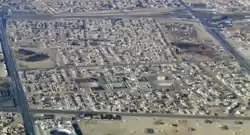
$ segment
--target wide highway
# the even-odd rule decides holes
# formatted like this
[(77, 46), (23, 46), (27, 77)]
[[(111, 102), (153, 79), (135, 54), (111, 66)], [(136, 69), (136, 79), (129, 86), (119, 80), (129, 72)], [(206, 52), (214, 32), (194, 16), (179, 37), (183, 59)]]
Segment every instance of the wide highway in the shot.
[(91, 12), (71, 13), (67, 13), (47, 14), (42, 14), (24, 13), (20, 13), (17, 11), (13, 11), (10, 18), (8, 19), (15, 20), (51, 20), (65, 18), (63, 19), (80, 18), (100, 19), (113, 18), (131, 18), (150, 17), (150, 18), (161, 17), (168, 18), (173, 17), (173, 18), (177, 16), (173, 14), (175, 14), (184, 9), (172, 10), (171, 10), (163, 8), (161, 9), (156, 9), (152, 10), (148, 9), (143, 9), (142, 11), (138, 10), (119, 11), (115, 11), (95, 12)]
[(221, 44), (225, 51), (226, 51), (232, 54), (235, 58), (240, 64), (242, 67), (246, 68), (248, 73), (250, 74), (250, 67), (249, 63), (245, 61), (244, 57), (232, 47), (228, 41), (226, 41), (226, 39), (219, 34), (220, 33), (215, 30), (217, 29), (211, 29), (209, 24), (205, 19), (203, 15), (198, 11), (196, 11), (192, 10), (192, 8), (184, 3), (183, 0), (179, 0), (182, 5), (186, 7), (186, 8), (191, 14), (197, 18), (204, 27), (209, 34), (211, 35)]
[(97, 19), (116, 18), (132, 18), (149, 17), (163, 17), (163, 16), (167, 17), (168, 15), (168, 13), (160, 13), (150, 14), (146, 13), (134, 14), (126, 14), (122, 13), (120, 14), (116, 14), (118, 15), (112, 14), (107, 14), (85, 15), (73, 15), (75, 16), (69, 15), (18, 15), (20, 16), (16, 15), (11, 16), (10, 20), (49, 20), (62, 19), (60, 18), (67, 19), (78, 18), (83, 19), (87, 18), (92, 19)]
[[(6, 34), (6, 24), (7, 20), (3, 16), (0, 21), (1, 37), (3, 53), (8, 74), (11, 79), (11, 85), (13, 90), (15, 101), (17, 105), (18, 111), (21, 112), (24, 123), (25, 130), (27, 135), (35, 135), (34, 125), (33, 118), (31, 113), (40, 113), (71, 114), (91, 113), (100, 114), (116, 114), (124, 116), (140, 116), (161, 117), (184, 118), (207, 119), (216, 119), (239, 120), (250, 120), (250, 117), (230, 116), (212, 116), (190, 115), (185, 115), (165, 114), (143, 113), (131, 113), (109, 112), (89, 112), (81, 111), (61, 110), (57, 110), (29, 109), (28, 103), (25, 92), (23, 89), (19, 76), (16, 66), (15, 60), (11, 51), (11, 49), (7, 41)], [(117, 17), (121, 18), (126, 17), (138, 17), (143, 16), (143, 17), (147, 16), (149, 17), (164, 16), (166, 17), (168, 13), (163, 11), (159, 11), (148, 15), (148, 12), (132, 13), (109, 14), (85, 15), (77, 15), (73, 16), (69, 15), (59, 15), (55, 16), (47, 15), (21, 15), (13, 14), (10, 19), (18, 19), (25, 20), (23, 19), (32, 20), (45, 20), (61, 18), (88, 18)], [(214, 30), (207, 27), (209, 26), (201, 15), (199, 15), (198, 11), (194, 11), (181, 0), (180, 1), (187, 9), (191, 13), (197, 18), (199, 19), (201, 23), (212, 36), (216, 39), (222, 44), (224, 49), (233, 54), (236, 59), (244, 66), (250, 71), (250, 67), (244, 60), (241, 55), (238, 54), (229, 44), (223, 37)]]
[(25, 131), (27, 135), (35, 135), (34, 125), (33, 121), (33, 117), (30, 115), (29, 110), (28, 102), (20, 80), (18, 72), (16, 66), (15, 60), (12, 54), (12, 52), (7, 40), (6, 35), (6, 26), (7, 20), (3, 15), (0, 19), (1, 20), (0, 22), (1, 40), (1, 45), (4, 57), (5, 63), (7, 68), (8, 76), (10, 77), (11, 81), (10, 83), (14, 97), (15, 102), (17, 106), (17, 108), (21, 113), (24, 123)]
[(84, 113), (101, 114), (114, 114), (124, 116), (132, 116), (155, 117), (164, 117), (180, 119), (208, 119), (225, 120), (250, 120), (250, 117), (246, 116), (224, 116), (206, 115), (184, 115), (161, 113), (138, 113), (120, 112), (114, 112), (96, 111), (90, 111), (72, 110), (67, 110), (43, 109), (32, 109), (31, 107), (30, 112), (34, 113), (49, 114), (56, 114), (54, 115), (60, 114), (77, 115), (86, 114)]

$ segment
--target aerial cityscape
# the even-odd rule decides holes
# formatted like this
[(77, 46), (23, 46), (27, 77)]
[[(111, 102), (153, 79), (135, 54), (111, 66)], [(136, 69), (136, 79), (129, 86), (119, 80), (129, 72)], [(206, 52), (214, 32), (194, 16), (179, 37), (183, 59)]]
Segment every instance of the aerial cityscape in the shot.
[(213, 133), (217, 135), (249, 135), (250, 131), (247, 127), (250, 123), (250, 54), (250, 1), (244, 0), (112, 0), (0, 0), (0, 98), (0, 135), (143, 135), (209, 135)]

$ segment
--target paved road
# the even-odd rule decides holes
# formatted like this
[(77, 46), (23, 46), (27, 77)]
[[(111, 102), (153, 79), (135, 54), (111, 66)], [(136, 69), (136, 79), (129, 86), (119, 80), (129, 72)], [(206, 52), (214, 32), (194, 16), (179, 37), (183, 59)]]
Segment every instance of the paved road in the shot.
[(22, 19), (29, 20), (51, 20), (65, 18), (65, 19), (76, 18), (89, 18), (96, 19), (115, 18), (132, 18), (149, 17), (154, 18), (159, 17), (163, 17), (167, 18), (174, 17), (178, 16), (178, 14), (183, 14), (177, 12), (182, 12), (180, 9), (172, 11), (171, 10), (162, 8), (163, 9), (143, 9), (142, 11), (138, 10), (133, 10), (125, 12), (119, 11), (113, 12), (115, 11), (109, 12), (90, 12), (84, 13), (86, 12), (80, 13), (67, 13), (49, 14), (40, 14), (38, 15), (26, 13), (18, 13), (17, 11), (13, 12), (10, 18), (10, 19), (15, 20), (24, 20)]
[(2, 106), (1, 108), (0, 106), (0, 111), (3, 112), (18, 112), (17, 108), (11, 107), (6, 107)]
[(236, 116), (217, 116), (199, 115), (180, 115), (174, 114), (150, 113), (131, 113), (117, 112), (113, 112), (95, 111), (87, 111), (69, 110), (62, 110), (38, 109), (31, 109), (29, 110), (33, 113), (51, 114), (67, 114), (78, 115), (86, 113), (101, 114), (114, 114), (124, 116), (137, 116), (154, 117), (166, 117), (180, 119), (180, 118), (185, 119), (212, 119), (229, 120), (250, 120), (250, 117)]
[[(8, 73), (12, 80), (12, 84), (11, 84), (14, 89), (15, 97), (17, 104), (21, 112), (24, 121), (24, 125), (26, 130), (27, 135), (35, 135), (35, 133), (33, 125), (33, 119), (29, 112), (28, 104), (26, 96), (21, 84), (18, 73), (16, 69), (16, 65), (11, 53), (10, 48), (10, 47), (7, 42), (5, 33), (6, 27), (6, 20), (3, 19), (0, 24), (1, 30), (1, 35), (3, 52), (7, 68)], [(218, 116), (208, 116), (186, 115), (163, 114), (134, 113), (115, 113), (113, 111), (112, 114), (116, 114), (124, 116), (142, 116), (161, 117), (184, 118), (207, 119), (216, 119), (239, 120), (250, 120), (250, 117), (235, 117), (226, 116), (228, 117)], [(223, 45), (224, 49), (230, 52), (234, 55), (236, 59), (240, 61), (242, 65), (243, 65), (247, 68), (250, 69), (250, 67), (239, 54), (235, 51), (234, 50), (225, 39), (221, 37), (218, 33), (213, 30), (208, 28), (207, 26), (209, 26), (202, 17), (202, 16), (197, 15), (200, 14), (196, 11), (194, 12), (191, 8), (187, 7), (188, 10), (201, 21), (201, 23), (211, 35), (215, 38)], [(73, 17), (71, 16), (48, 16), (50, 15), (42, 16), (43, 15), (33, 16), (31, 15), (27, 16), (21, 15), (23, 16), (13, 16), (12, 20), (13, 19), (32, 19), (45, 20), (59, 18), (71, 18)], [(47, 110), (35, 109), (31, 109), (29, 110), (33, 113), (50, 113), (73, 114), (77, 114), (86, 113), (88, 112), (82, 111), (59, 110)], [(131, 17), (129, 16), (136, 17), (145, 16), (146, 14), (142, 12), (139, 14), (127, 14), (115, 15), (111, 15), (111, 17), (127, 17), (125, 16)], [(153, 17), (158, 16), (156, 15), (162, 16), (166, 14), (166, 13), (159, 12), (156, 14), (152, 15), (148, 15), (148, 17), (152, 16)], [(85, 18), (92, 17), (94, 16), (90, 16), (78, 15), (80, 16), (74, 16), (73, 18)], [(91, 113), (104, 114), (110, 114), (111, 112), (93, 112)], [(105, 17), (105, 15), (96, 15), (93, 17)]]
[(1, 18), (0, 24), (1, 34), (1, 40), (2, 44), (1, 44), (6, 65), (8, 74), (11, 79), (11, 83), (12, 91), (14, 95), (14, 99), (18, 109), (21, 112), (24, 123), (25, 130), (27, 135), (35, 135), (35, 131), (33, 125), (33, 119), (29, 112), (28, 106), (28, 102), (20, 80), (19, 75), (17, 70), (15, 61), (12, 54), (10, 47), (7, 41), (6, 34), (6, 27), (7, 19)]
[(108, 18), (106, 17), (115, 18), (127, 18), (150, 17), (161, 16), (165, 15), (169, 15), (169, 11), (145, 11), (143, 12), (130, 12), (126, 13), (122, 12), (114, 13), (105, 13), (101, 14), (101, 13), (96, 14), (92, 13), (88, 14), (84, 13), (80, 14), (64, 14), (46, 15), (40, 15), (24, 14), (20, 14), (14, 13), (11, 15), (10, 19), (22, 19), (39, 20), (45, 20), (58, 19), (63, 18), (67, 19), (74, 18)]
[(65, 66), (59, 66), (47, 68), (19, 68), (19, 71), (25, 71), (38, 70), (42, 71), (45, 70), (58, 69), (56, 70), (63, 69), (76, 68), (80, 67), (85, 68), (104, 67), (108, 67), (127, 66), (131, 66), (148, 65), (158, 65), (171, 64), (176, 63), (174, 64), (187, 63), (194, 63), (199, 64), (203, 62), (220, 61), (228, 61), (231, 59), (223, 58), (213, 58), (215, 59), (205, 60), (189, 60), (185, 61), (181, 60), (173, 61), (164, 61), (154, 62), (138, 63), (122, 63), (112, 64), (96, 65), (79, 65), (77, 66), (73, 64), (63, 65)]
[(111, 15), (86, 15), (70, 16), (66, 16), (60, 15), (55, 16), (47, 15), (40, 15), (36, 16), (30, 15), (24, 15), (20, 16), (16, 15), (11, 17), (10, 19), (13, 20), (49, 20), (62, 19), (60, 18), (67, 19), (83, 19), (87, 18), (92, 19), (98, 19), (115, 18), (119, 19), (120, 18), (132, 18), (149, 17), (149, 18), (156, 17), (166, 17), (169, 15), (166, 13), (158, 13), (156, 14), (145, 14), (129, 15)]
[(179, 0), (181, 4), (185, 6), (189, 12), (195, 16), (196, 18), (200, 20), (200, 22), (204, 27), (210, 34), (211, 35), (221, 44), (224, 49), (225, 50), (230, 53), (234, 56), (236, 60), (240, 62), (241, 66), (246, 68), (248, 73), (250, 74), (250, 67), (249, 63), (245, 61), (244, 57), (239, 54), (239, 52), (238, 52), (231, 46), (229, 42), (224, 39), (224, 37), (222, 37), (216, 29), (212, 29), (210, 28), (210, 24), (206, 21), (205, 20), (204, 16), (197, 11), (193, 11), (192, 8), (187, 5), (181, 0)]

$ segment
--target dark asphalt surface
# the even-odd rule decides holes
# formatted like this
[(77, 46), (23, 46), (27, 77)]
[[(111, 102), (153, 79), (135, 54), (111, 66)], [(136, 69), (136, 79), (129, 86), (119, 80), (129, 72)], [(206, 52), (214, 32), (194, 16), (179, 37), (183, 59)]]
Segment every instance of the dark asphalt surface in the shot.
[(11, 79), (11, 82), (12, 90), (15, 100), (17, 107), (20, 111), (24, 122), (25, 131), (27, 135), (35, 135), (34, 125), (33, 121), (33, 117), (30, 115), (29, 110), (28, 102), (20, 80), (19, 75), (17, 70), (15, 61), (12, 54), (11, 49), (7, 41), (6, 34), (6, 29), (7, 19), (6, 19), (2, 17), (1, 20), (0, 24), (1, 34), (1, 40), (2, 44), (1, 44), (3, 52), (5, 62), (7, 69), (8, 74)]
[(166, 17), (171, 16), (167, 13), (161, 12), (163, 13), (151, 14), (142, 14), (144, 13), (138, 14), (132, 14), (126, 15), (128, 14), (114, 15), (115, 14), (107, 15), (95, 15), (91, 16), (87, 15), (76, 15), (72, 16), (68, 15), (59, 15), (55, 16), (47, 15), (36, 15), (38, 16), (32, 15), (23, 15), (17, 16), (19, 15), (11, 16), (11, 18), (9, 19), (14, 20), (54, 20), (63, 18), (64, 19), (83, 19), (87, 18), (92, 19), (99, 19), (118, 18), (116, 19), (123, 18), (132, 18), (149, 17)]
[(247, 71), (250, 75), (250, 67), (249, 63), (245, 61), (244, 57), (232, 47), (228, 41), (226, 41), (226, 39), (219, 34), (220, 33), (215, 30), (217, 29), (210, 29), (211, 25), (204, 19), (206, 19), (203, 14), (198, 11), (193, 11), (192, 8), (187, 5), (181, 0), (179, 0), (181, 4), (185, 6), (187, 10), (191, 13), (198, 19), (199, 19), (201, 23), (209, 34), (211, 35), (222, 45), (223, 49), (229, 53), (231, 53), (240, 64), (240, 65), (246, 69), (247, 69)]
[[(20, 80), (18, 72), (16, 68), (16, 64), (14, 59), (9, 45), (6, 38), (6, 22), (7, 20), (2, 18), (0, 24), (1, 31), (2, 47), (6, 65), (8, 73), (12, 81), (12, 85), (15, 98), (18, 108), (22, 115), (24, 123), (25, 130), (28, 135), (35, 135), (34, 125), (32, 116), (29, 112), (28, 102)], [(250, 67), (248, 63), (246, 63), (243, 57), (231, 47), (229, 43), (217, 32), (213, 29), (208, 28), (210, 25), (205, 21), (205, 17), (197, 11), (193, 11), (190, 7), (186, 6), (186, 7), (195, 17), (199, 19), (201, 23), (212, 36), (219, 41), (225, 50), (233, 54), (236, 59), (241, 63), (241, 65), (245, 67), (250, 71)], [(207, 116), (187, 115), (165, 114), (155, 114), (149, 113), (151, 114), (141, 113), (121, 113), (117, 112), (117, 113), (112, 112), (111, 114), (116, 114), (124, 116), (140, 116), (163, 117), (184, 118), (207, 119), (215, 119), (238, 120), (250, 120), (250, 117), (224, 116), (226, 117), (220, 116)], [(40, 16), (29, 15), (31, 16), (19, 15), (21, 16), (16, 15), (11, 19), (17, 19), (24, 20), (22, 19), (39, 20), (48, 20), (58, 18), (91, 18), (91, 16), (76, 16), (72, 17), (68, 16), (58, 16), (56, 17), (47, 15), (43, 16), (39, 15)], [(34, 109), (29, 110), (33, 113), (53, 113), (70, 114), (74, 114), (89, 113), (89, 112), (82, 111), (60, 110), (48, 110)], [(110, 114), (111, 112), (92, 112), (90, 113), (102, 114)], [(133, 17), (139, 17), (142, 15), (133, 15)], [(163, 13), (158, 15), (161, 16), (167, 13)], [(110, 17), (121, 17), (114, 15)], [(102, 16), (94, 16), (97, 17), (104, 17)], [(185, 5), (181, 0), (179, 1)], [(156, 15), (151, 15), (154, 16)]]
[(138, 116), (151, 117), (166, 117), (180, 119), (209, 119), (226, 120), (250, 120), (250, 117), (236, 116), (223, 116), (205, 115), (181, 115), (175, 114), (157, 113), (139, 113), (117, 112), (113, 112), (95, 111), (88, 111), (70, 110), (63, 110), (39, 109), (31, 109), (29, 110), (33, 113), (50, 114), (64, 114), (79, 115), (87, 113), (98, 114), (114, 114), (124, 116)]

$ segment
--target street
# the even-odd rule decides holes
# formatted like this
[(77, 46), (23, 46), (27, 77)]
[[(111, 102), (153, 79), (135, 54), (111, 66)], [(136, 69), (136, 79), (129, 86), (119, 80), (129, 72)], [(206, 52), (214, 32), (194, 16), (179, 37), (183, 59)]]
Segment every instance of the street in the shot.
[(1, 45), (3, 52), (5, 62), (8, 74), (11, 80), (11, 86), (14, 97), (15, 104), (17, 105), (17, 109), (19, 109), (21, 113), (24, 123), (25, 130), (27, 135), (35, 135), (35, 133), (33, 119), (29, 112), (28, 107), (29, 109), (28, 103), (25, 92), (24, 92), (19, 76), (16, 66), (15, 60), (13, 57), (10, 46), (9, 45), (6, 38), (6, 30), (7, 20), (3, 15), (0, 22), (1, 35), (1, 39), (2, 43)]
[[(10, 87), (11, 86), (14, 99), (16, 105), (16, 109), (14, 108), (0, 108), (1, 111), (7, 111), (16, 112), (16, 111), (21, 113), (24, 123), (25, 130), (27, 135), (35, 135), (34, 123), (32, 115), (33, 113), (58, 114), (76, 114), (78, 115), (83, 113), (104, 114), (115, 114), (123, 116), (136, 116), (159, 117), (163, 117), (182, 118), (205, 119), (212, 119), (235, 120), (250, 120), (250, 117), (236, 116), (225, 116), (189, 115), (164, 114), (150, 113), (133, 113), (111, 112), (106, 112), (94, 111), (86, 112), (88, 111), (70, 110), (59, 110), (41, 109), (37, 109), (29, 108), (29, 106), (25, 92), (22, 86), (16, 64), (15, 59), (12, 53), (11, 48), (7, 41), (6, 32), (7, 18), (6, 20), (5, 15), (1, 14), (1, 19), (0, 23), (2, 48), (5, 62), (7, 69), (8, 75), (11, 81)], [(123, 12), (112, 14), (95, 14), (85, 15), (87, 14), (79, 15), (53, 15), (55, 16), (49, 15), (19, 15), (15, 13), (10, 19), (44, 20), (56, 19), (63, 18), (102, 18), (100, 19), (107, 18), (122, 18), (127, 17), (131, 18), (146, 17), (165, 17), (168, 15), (167, 11), (151, 12), (147, 11), (143, 12), (139, 12), (121, 13)], [(202, 15), (199, 14), (199, 11), (194, 11), (181, 0), (180, 1), (187, 9), (193, 15), (200, 20), (200, 22), (204, 27), (215, 39), (219, 41), (219, 42), (225, 50), (233, 55), (241, 64), (243, 66), (250, 71), (250, 66), (238, 52), (233, 49), (230, 45), (214, 28), (209, 28), (211, 27)], [(147, 63), (125, 64), (121, 64), (116, 66), (125, 66), (130, 65), (134, 66), (144, 64), (167, 64), (169, 63), (158, 62), (156, 63)], [(64, 68), (75, 67), (75, 65), (71, 65), (63, 67), (56, 67), (59, 68)], [(102, 65), (105, 66), (113, 66), (111, 65)]]
[(204, 27), (209, 34), (211, 35), (222, 45), (223, 49), (229, 53), (231, 53), (240, 64), (242, 67), (246, 68), (248, 73), (250, 73), (250, 66), (248, 62), (246, 62), (244, 58), (231, 46), (229, 42), (224, 39), (217, 31), (216, 29), (211, 29), (209, 23), (205, 21), (205, 18), (201, 15), (200, 15), (198, 11), (191, 10), (193, 9), (187, 5), (182, 1), (184, 0), (179, 0), (182, 5), (185, 6), (188, 11), (199, 20), (200, 20), (200, 22)]
[(114, 112), (96, 111), (90, 111), (72, 110), (63, 110), (39, 109), (31, 109), (29, 110), (33, 113), (51, 114), (69, 114), (78, 115), (87, 113), (98, 114), (114, 114), (124, 116), (136, 116), (141, 117), (139, 116), (148, 117), (164, 117), (180, 119), (208, 119), (225, 120), (250, 120), (250, 117), (244, 116), (224, 116), (206, 115), (188, 115), (182, 114), (184, 115), (161, 113), (138, 113), (120, 112)]

